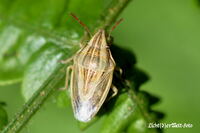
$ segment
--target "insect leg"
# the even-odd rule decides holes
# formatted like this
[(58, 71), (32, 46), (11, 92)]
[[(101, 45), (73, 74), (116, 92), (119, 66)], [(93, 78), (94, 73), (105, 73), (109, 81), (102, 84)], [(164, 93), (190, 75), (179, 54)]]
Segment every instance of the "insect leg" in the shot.
[(66, 73), (65, 85), (65, 89), (68, 89), (68, 86), (70, 74), (70, 70), (73, 71), (73, 66), (71, 65), (69, 66), (68, 67)]
[(115, 70), (119, 72), (120, 76), (122, 75), (123, 71), (120, 67), (115, 67)]
[(73, 66), (71, 65), (67, 67), (66, 73), (65, 86), (64, 88), (60, 88), (60, 90), (67, 90), (68, 89), (69, 81), (70, 74), (70, 70), (73, 71)]
[(118, 91), (117, 87), (113, 85), (112, 84), (111, 88), (114, 93), (111, 95), (111, 98), (117, 95)]
[(107, 101), (108, 101), (113, 98), (113, 97), (117, 95), (118, 91), (117, 87), (113, 85), (111, 85), (111, 88), (114, 93), (109, 97)]
[(65, 64), (66, 64), (72, 61), (74, 57), (74, 55), (69, 58), (65, 60), (60, 60), (60, 63)]

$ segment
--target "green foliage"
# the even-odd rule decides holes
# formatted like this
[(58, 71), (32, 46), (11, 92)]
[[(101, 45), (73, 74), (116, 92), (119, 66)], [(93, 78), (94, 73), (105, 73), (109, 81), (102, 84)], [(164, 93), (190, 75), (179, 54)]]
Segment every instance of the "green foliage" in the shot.
[(7, 114), (3, 107), (3, 106), (5, 103), (0, 102), (0, 130), (7, 124), (8, 120)]
[[(51, 44), (46, 44), (41, 50), (36, 53), (35, 58), (27, 67), (25, 71), (22, 87), (22, 93), (26, 100), (30, 99), (33, 94), (37, 91), (55, 70), (58, 66), (60, 64), (59, 61), (63, 59), (64, 55), (64, 52), (53, 45)], [(29, 89), (30, 88), (32, 89)]]
[[(60, 82), (64, 79), (66, 65), (62, 65), (60, 61), (68, 58), (74, 54), (78, 49), (78, 45), (83, 35), (83, 28), (69, 16), (69, 12), (73, 12), (89, 27), (91, 31), (95, 31), (96, 26), (105, 28), (110, 27), (124, 7), (128, 4), (129, 0), (115, 0), (109, 5), (110, 1), (94, 0), (28, 0), (14, 0), (10, 1), (2, 0), (0, 4), (0, 27), (1, 31), (0, 36), (0, 76), (0, 85), (4, 85), (22, 81), (22, 94), (27, 102), (22, 110), (8, 125), (3, 131), (4, 133), (9, 132), (18, 132), (34, 114), (39, 109), (42, 104), (51, 93), (60, 86)], [(135, 63), (135, 60), (123, 60), (118, 58), (119, 52), (125, 52), (123, 53), (119, 55), (127, 55), (120, 58), (126, 58), (131, 56), (135, 59), (131, 52), (131, 55), (123, 54), (128, 52), (120, 48), (113, 46), (112, 50), (117, 63), (125, 71), (123, 80), (117, 73), (115, 76), (114, 82), (121, 83), (117, 85), (120, 90), (119, 95), (114, 99), (106, 103), (105, 104), (103, 110), (91, 123), (80, 124), (83, 130), (103, 116), (105, 120), (103, 126), (101, 133), (120, 133), (124, 131), (130, 132), (134, 131), (147, 132), (146, 123), (153, 121), (158, 121), (157, 117), (151, 117), (149, 99), (145, 97), (142, 97), (145, 93), (139, 91), (139, 87), (146, 78), (144, 73), (142, 74), (134, 67)], [(69, 106), (70, 100), (65, 92), (60, 92), (57, 101), (58, 105), (64, 107)], [(100, 19), (101, 12), (103, 15)]]

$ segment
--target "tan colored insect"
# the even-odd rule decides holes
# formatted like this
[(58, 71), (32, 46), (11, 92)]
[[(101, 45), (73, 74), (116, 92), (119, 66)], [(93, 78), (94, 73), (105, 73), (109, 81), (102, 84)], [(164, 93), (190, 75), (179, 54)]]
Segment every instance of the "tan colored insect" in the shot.
[[(113, 73), (116, 65), (114, 60), (111, 54), (111, 52), (107, 43), (106, 34), (104, 29), (99, 29), (90, 40), (87, 45), (83, 47), (77, 52), (73, 58), (73, 64), (67, 68), (66, 81), (66, 87), (68, 87), (68, 82), (70, 70), (72, 70), (71, 75), (70, 86), (71, 100), (74, 113), (76, 119), (83, 122), (87, 122), (91, 120), (97, 113), (104, 102), (111, 87), (114, 91), (113, 96), (117, 94), (117, 89), (112, 85)], [(84, 27), (88, 31), (87, 27), (78, 19), (75, 15), (71, 14), (75, 19), (79, 21), (80, 24), (84, 25)]]

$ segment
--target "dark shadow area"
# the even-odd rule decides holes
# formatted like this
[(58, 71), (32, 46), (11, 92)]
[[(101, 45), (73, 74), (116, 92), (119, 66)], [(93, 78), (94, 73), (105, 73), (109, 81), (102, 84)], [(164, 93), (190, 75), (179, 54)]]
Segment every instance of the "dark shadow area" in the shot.
[[(120, 88), (125, 88), (124, 84), (125, 80), (127, 80), (131, 81), (134, 85), (134, 89), (137, 93), (139, 90), (140, 86), (149, 80), (149, 78), (147, 74), (143, 71), (140, 69), (136, 67), (137, 59), (136, 61), (136, 56), (130, 51), (126, 49), (121, 48), (115, 45), (112, 45), (111, 47), (111, 51), (114, 59), (117, 65), (116, 69), (115, 73), (114, 74), (113, 84)], [(117, 69), (121, 69), (122, 70), (122, 74), (120, 74), (120, 73)], [(121, 91), (120, 89), (119, 91)]]
[[(101, 108), (101, 109), (98, 114), (97, 117), (109, 112), (113, 110), (112, 109), (115, 104), (117, 97), (121, 94), (127, 92), (126, 86), (124, 85), (126, 80), (130, 81), (132, 86), (133, 86), (134, 92), (136, 92), (136, 95), (140, 93), (144, 96), (145, 100), (143, 101), (147, 101), (147, 111), (151, 114), (155, 115), (156, 122), (164, 118), (164, 114), (161, 112), (155, 111), (151, 109), (151, 107), (159, 102), (160, 102), (160, 98), (156, 96), (149, 94), (148, 92), (142, 91), (139, 90), (141, 85), (148, 81), (149, 80), (149, 76), (143, 71), (140, 69), (136, 67), (136, 61), (137, 63), (136, 56), (132, 52), (126, 49), (121, 48), (116, 45), (112, 45), (111, 48), (110, 47), (114, 59), (117, 65), (117, 68), (114, 74), (113, 80), (113, 84), (118, 88), (118, 95), (116, 96), (112, 99), (104, 103), (104, 108)], [(123, 69), (122, 70), (122, 75), (118, 69), (119, 68)], [(114, 92), (110, 91), (108, 97), (112, 95), (112, 93)], [(159, 130), (159, 132), (162, 132), (162, 130)]]
[(156, 114), (153, 116), (156, 116), (156, 119), (159, 120), (164, 118), (165, 116), (165, 114), (161, 112), (157, 111), (151, 109), (151, 107), (161, 102), (161, 99), (157, 96), (156, 96), (144, 91), (140, 91), (140, 93), (142, 93), (144, 97), (145, 97), (147, 102), (150, 102), (146, 105), (148, 105), (147, 108), (147, 110), (151, 113)]
[(6, 103), (1, 101), (0, 103), (0, 107), (6, 106)]
[(200, 0), (197, 0), (197, 3), (200, 8)]
[[(117, 65), (117, 69), (121, 68), (122, 72), (122, 76), (118, 71), (115, 71), (114, 78), (114, 84), (118, 85), (121, 81), (122, 80), (128, 80), (133, 81), (135, 87), (135, 91), (138, 91), (140, 86), (149, 80), (149, 78), (147, 74), (146, 73), (135, 66), (137, 62), (136, 57), (131, 51), (124, 49), (117, 47), (119, 46), (113, 45), (111, 47), (112, 54), (115, 61)], [(120, 80), (119, 78), (120, 76)]]

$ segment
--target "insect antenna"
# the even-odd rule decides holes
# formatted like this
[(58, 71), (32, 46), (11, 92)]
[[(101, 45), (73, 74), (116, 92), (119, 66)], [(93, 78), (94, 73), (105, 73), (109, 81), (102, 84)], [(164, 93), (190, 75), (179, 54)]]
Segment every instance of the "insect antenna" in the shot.
[(123, 20), (123, 18), (121, 18), (121, 19), (117, 21), (113, 27), (111, 29), (109, 33), (108, 38), (110, 38), (111, 33)]
[(70, 14), (77, 22), (78, 20), (78, 22), (87, 32), (91, 37), (91, 33), (88, 27), (78, 18), (75, 14), (71, 13)]

